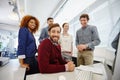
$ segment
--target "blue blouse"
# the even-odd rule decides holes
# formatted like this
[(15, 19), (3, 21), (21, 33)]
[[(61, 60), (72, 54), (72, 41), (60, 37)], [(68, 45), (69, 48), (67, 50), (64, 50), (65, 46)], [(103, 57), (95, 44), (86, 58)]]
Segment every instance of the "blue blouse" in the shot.
[(37, 49), (35, 39), (33, 35), (28, 29), (29, 28), (24, 27), (22, 28), (20, 28), (18, 38), (18, 50), (17, 55), (18, 53), (18, 58), (23, 58), (30, 57), (34, 57), (36, 52), (37, 52)]

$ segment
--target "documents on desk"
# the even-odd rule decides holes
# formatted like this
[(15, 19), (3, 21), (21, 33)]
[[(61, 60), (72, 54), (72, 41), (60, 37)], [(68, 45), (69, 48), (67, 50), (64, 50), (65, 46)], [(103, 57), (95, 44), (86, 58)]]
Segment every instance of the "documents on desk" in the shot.
[(101, 67), (97, 65), (86, 66), (84, 65), (80, 65), (80, 66), (75, 69), (77, 69), (85, 71), (90, 71), (97, 74), (103, 74), (103, 71)]
[(75, 80), (93, 80), (93, 73), (90, 71), (79, 71), (77, 75)]

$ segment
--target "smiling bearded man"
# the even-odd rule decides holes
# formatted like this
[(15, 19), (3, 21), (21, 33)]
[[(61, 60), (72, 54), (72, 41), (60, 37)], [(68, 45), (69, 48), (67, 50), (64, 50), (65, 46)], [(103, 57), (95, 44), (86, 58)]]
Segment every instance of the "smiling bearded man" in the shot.
[(63, 59), (61, 55), (61, 48), (58, 42), (60, 37), (61, 28), (60, 28), (59, 24), (56, 23), (54, 24), (48, 29), (48, 33), (50, 37), (42, 41), (38, 48), (38, 61), (40, 73), (52, 73), (59, 72), (70, 71), (68, 72), (74, 71), (75, 66), (72, 61), (67, 62), (64, 60)]

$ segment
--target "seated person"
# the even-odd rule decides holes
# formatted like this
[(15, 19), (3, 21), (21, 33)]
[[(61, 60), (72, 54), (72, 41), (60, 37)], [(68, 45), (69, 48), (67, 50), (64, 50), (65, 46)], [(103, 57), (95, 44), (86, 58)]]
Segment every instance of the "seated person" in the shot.
[(72, 61), (67, 62), (62, 58), (61, 53), (61, 48), (59, 44), (58, 43), (60, 36), (61, 29), (59, 25), (59, 24), (56, 23), (54, 24), (48, 29), (48, 33), (50, 37), (42, 41), (38, 48), (38, 61), (40, 73), (54, 73), (59, 72), (70, 71), (68, 72), (74, 71), (75, 66)]

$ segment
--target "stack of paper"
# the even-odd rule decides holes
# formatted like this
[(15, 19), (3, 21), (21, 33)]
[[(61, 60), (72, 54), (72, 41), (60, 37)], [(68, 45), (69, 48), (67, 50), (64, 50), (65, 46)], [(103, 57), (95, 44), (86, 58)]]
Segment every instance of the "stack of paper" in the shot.
[(101, 74), (103, 74), (103, 71), (101, 67), (99, 66), (94, 66), (96, 65), (90, 66), (80, 65), (80, 66), (75, 69), (77, 69), (86, 71), (90, 71), (94, 73)]

